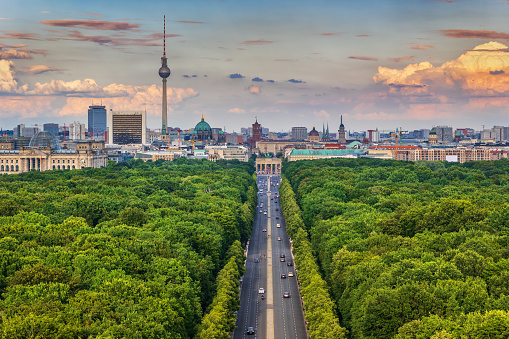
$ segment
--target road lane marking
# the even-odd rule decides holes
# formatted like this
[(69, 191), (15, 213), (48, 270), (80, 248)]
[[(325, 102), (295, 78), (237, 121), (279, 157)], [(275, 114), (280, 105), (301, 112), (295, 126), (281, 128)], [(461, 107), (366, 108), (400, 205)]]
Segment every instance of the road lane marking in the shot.
[(266, 317), (267, 315), (266, 326), (266, 339), (274, 339), (274, 309), (273, 298), (273, 278), (272, 255), (272, 245), (270, 212), (270, 185), (267, 192), (268, 199), (267, 200), (267, 212), (268, 210), (267, 219), (267, 310)]

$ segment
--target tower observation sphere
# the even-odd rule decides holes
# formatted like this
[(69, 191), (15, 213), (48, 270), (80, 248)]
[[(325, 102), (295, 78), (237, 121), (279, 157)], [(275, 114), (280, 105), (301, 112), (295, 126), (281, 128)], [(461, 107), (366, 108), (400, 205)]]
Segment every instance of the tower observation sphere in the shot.
[(170, 69), (166, 66), (164, 66), (159, 69), (159, 76), (162, 78), (167, 78), (169, 77), (171, 73)]

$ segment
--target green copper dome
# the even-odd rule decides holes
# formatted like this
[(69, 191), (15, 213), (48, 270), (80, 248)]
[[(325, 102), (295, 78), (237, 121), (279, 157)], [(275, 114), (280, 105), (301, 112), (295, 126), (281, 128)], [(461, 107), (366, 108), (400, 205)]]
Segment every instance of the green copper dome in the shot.
[(196, 125), (194, 131), (192, 132), (205, 131), (211, 131), (211, 129), (210, 125), (206, 122), (205, 123), (204, 118), (202, 114), (202, 118), (200, 122)]

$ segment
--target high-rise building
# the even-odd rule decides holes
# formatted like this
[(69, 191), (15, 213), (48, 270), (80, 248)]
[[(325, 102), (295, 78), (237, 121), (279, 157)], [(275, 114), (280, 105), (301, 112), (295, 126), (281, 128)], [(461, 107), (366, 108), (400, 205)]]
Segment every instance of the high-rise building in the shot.
[(338, 135), (338, 143), (342, 144), (346, 144), (346, 134), (344, 125), (342, 121), (342, 116), (341, 114), (340, 128), (339, 126)]
[(109, 143), (121, 145), (130, 144), (146, 144), (146, 112), (142, 111), (111, 111), (108, 116), (109, 122)]
[(43, 126), (43, 130), (52, 134), (58, 138), (59, 134), (59, 125), (56, 123), (45, 123)]
[(367, 133), (369, 142), (380, 142), (380, 134), (377, 127), (377, 129), (375, 130), (368, 130)]
[(85, 124), (76, 121), (70, 125), (69, 128), (70, 132), (69, 137), (72, 140), (85, 140), (86, 136), (85, 135)]
[(88, 132), (93, 136), (91, 137), (98, 136), (102, 136), (107, 129), (107, 112), (105, 106), (99, 105), (93, 105), (89, 106), (88, 113)]
[(305, 127), (292, 127), (292, 139), (302, 141), (306, 140), (308, 135), (307, 134), (307, 128)]
[(25, 124), (18, 124), (13, 130), (13, 136), (16, 137), (20, 137), (24, 136), (22, 134), (24, 127), (25, 129)]
[(438, 143), (452, 143), (453, 141), (453, 131), (451, 126), (436, 126), (435, 129)]

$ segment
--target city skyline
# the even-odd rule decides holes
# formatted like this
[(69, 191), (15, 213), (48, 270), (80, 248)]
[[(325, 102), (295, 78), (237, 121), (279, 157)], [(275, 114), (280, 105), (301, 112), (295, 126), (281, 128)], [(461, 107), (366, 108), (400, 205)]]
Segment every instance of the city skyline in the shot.
[(166, 53), (172, 74), (168, 79), (168, 125), (189, 129), (199, 122), (202, 113), (211, 125), (239, 132), (241, 127), (249, 127), (256, 119), (272, 131), (288, 131), (293, 126), (319, 126), (328, 122), (332, 133), (337, 131), (342, 114), (347, 130), (392, 129), (399, 127), (410, 130), (442, 125), (479, 129), (496, 125), (509, 125), (506, 117), (509, 106), (509, 26), (505, 23), (509, 10), (509, 2), (496, 0), (460, 2), (451, 0), (410, 2), (401, 0), (385, 1), (286, 1), (272, 2), (208, 1), (170, 2), (100, 1), (29, 1), (5, 4), (0, 19), (0, 128), (11, 129), (22, 122), (28, 126), (47, 122), (68, 123), (87, 120), (88, 106), (101, 102), (109, 109), (118, 110), (147, 111), (147, 127), (155, 129), (161, 126), (161, 79), (158, 74), (163, 48), (163, 15), (166, 14)]

